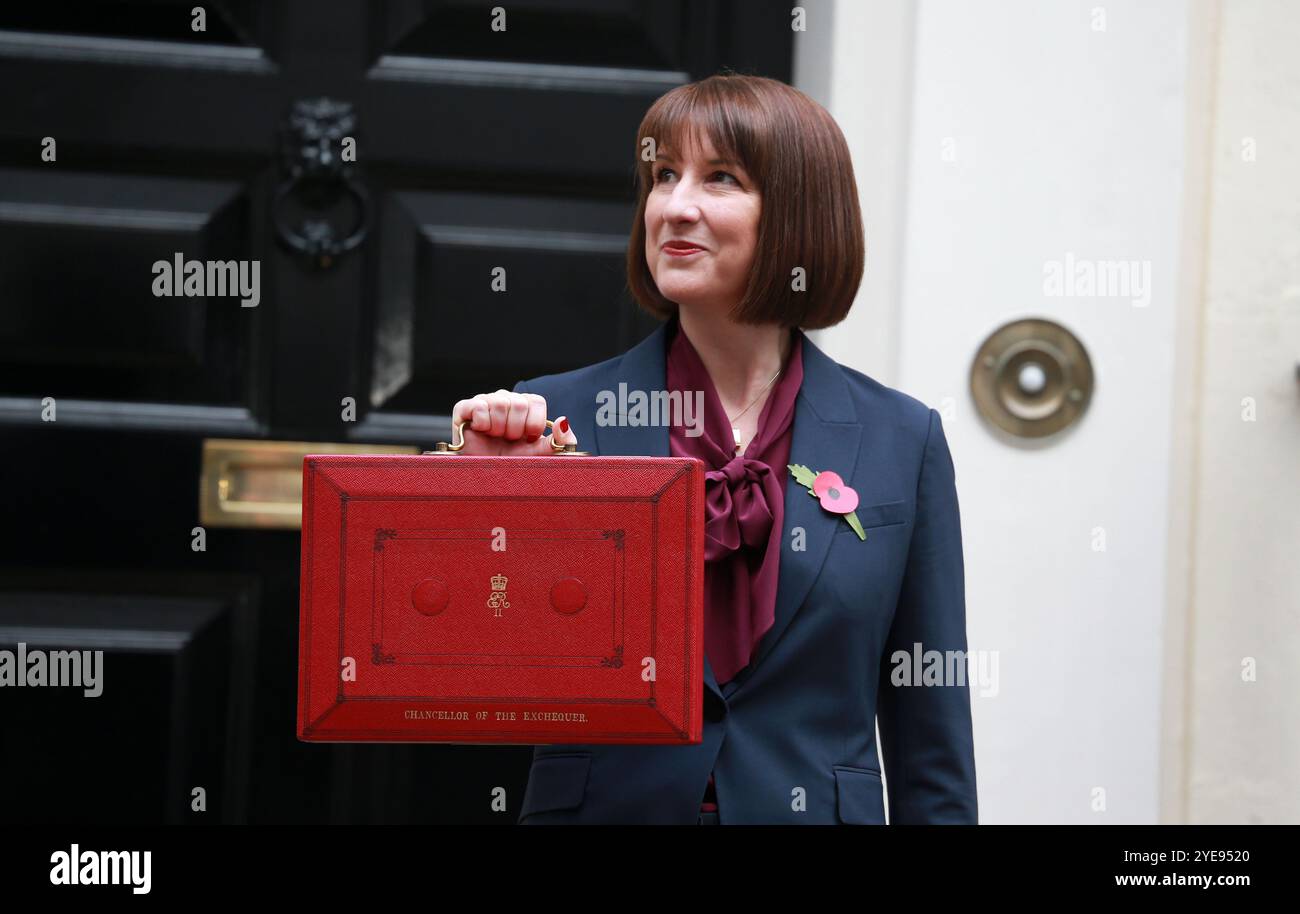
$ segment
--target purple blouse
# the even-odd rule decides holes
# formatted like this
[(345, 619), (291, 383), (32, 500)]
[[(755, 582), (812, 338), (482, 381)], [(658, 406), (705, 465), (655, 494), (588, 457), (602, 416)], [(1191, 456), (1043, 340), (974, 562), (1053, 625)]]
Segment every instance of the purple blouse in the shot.
[[(704, 391), (703, 433), (691, 438), (681, 420), (670, 424), (670, 451), (673, 456), (700, 458), (705, 464), (705, 650), (719, 685), (726, 684), (749, 663), (762, 638), (774, 622), (786, 484), (796, 401), (802, 380), (802, 341), (796, 332), (786, 365), (768, 397), (759, 418), (756, 434), (740, 455), (736, 453), (731, 425), (709, 374), (676, 317), (671, 322), (666, 368), (666, 387), (685, 396)], [(703, 811), (716, 810), (712, 774), (705, 795)]]

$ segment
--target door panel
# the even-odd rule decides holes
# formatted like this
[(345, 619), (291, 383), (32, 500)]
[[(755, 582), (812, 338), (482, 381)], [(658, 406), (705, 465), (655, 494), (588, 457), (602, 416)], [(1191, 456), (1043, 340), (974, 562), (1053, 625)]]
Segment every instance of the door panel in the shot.
[[(510, 4), (506, 32), (490, 30), (492, 2), (207, 2), (207, 32), (192, 31), (192, 2), (72, 2), (0, 9), (0, 82), (13, 87), (0, 133), (0, 471), (10, 487), (0, 538), (0, 650), (50, 641), (73, 648), (106, 641), (106, 695), (92, 700), (53, 690), (0, 694), (42, 758), (10, 754), (0, 778), (0, 819), (189, 822), (514, 822), (489, 810), (491, 789), (504, 785), (513, 810), (522, 796), (532, 752), (528, 748), (304, 745), (295, 739), (299, 535), (291, 529), (214, 526), (198, 534), (203, 441), (218, 438), (426, 446), (451, 436), (447, 412), (457, 398), (613, 357), (655, 327), (626, 294), (623, 253), (634, 205), (634, 131), (651, 102), (673, 86), (728, 68), (789, 80), (792, 43), (787, 4), (723, 2), (529, 2)], [(155, 262), (257, 261), (260, 298), (255, 308), (228, 294), (154, 296)], [(107, 779), (75, 804), (53, 791), (79, 778), (87, 751), (104, 755)], [(355, 163), (339, 157), (343, 135), (356, 139)], [(207, 812), (192, 811), (194, 787), (206, 788)], [(355, 247), (331, 253), (330, 243), (356, 233)], [(118, 782), (140, 799), (127, 803), (107, 787)], [(504, 270), (505, 290), (490, 286), (496, 268)]]

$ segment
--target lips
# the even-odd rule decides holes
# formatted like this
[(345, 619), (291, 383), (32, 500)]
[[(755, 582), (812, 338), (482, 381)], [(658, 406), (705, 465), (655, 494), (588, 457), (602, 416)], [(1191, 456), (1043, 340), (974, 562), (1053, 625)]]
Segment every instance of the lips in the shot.
[(662, 246), (664, 251), (676, 253), (689, 253), (704, 250), (701, 247), (692, 243), (680, 241), (669, 241)]

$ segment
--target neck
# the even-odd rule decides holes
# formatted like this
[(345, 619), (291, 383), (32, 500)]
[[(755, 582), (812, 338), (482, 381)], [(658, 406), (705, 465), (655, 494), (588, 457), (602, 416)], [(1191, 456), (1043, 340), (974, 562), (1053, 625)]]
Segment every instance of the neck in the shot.
[(785, 364), (795, 336), (789, 329), (773, 324), (753, 325), (736, 323), (717, 313), (703, 313), (685, 306), (679, 306), (678, 312), (681, 331), (685, 333), (704, 365), (728, 413), (732, 414), (748, 405), (764, 388)]

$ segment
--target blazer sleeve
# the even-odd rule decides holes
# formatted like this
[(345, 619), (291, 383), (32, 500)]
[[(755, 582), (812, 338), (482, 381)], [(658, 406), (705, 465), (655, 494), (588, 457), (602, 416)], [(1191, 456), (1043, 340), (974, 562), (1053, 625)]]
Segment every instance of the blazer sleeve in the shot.
[[(954, 468), (939, 414), (931, 407), (917, 490), (915, 520), (897, 607), (881, 661), (877, 712), (887, 783), (891, 824), (977, 824), (978, 815), (971, 711), (967, 676), (963, 553)], [(960, 651), (959, 680), (938, 685), (895, 685), (892, 680), (895, 651), (914, 652), (940, 651), (948, 671), (947, 651)]]

